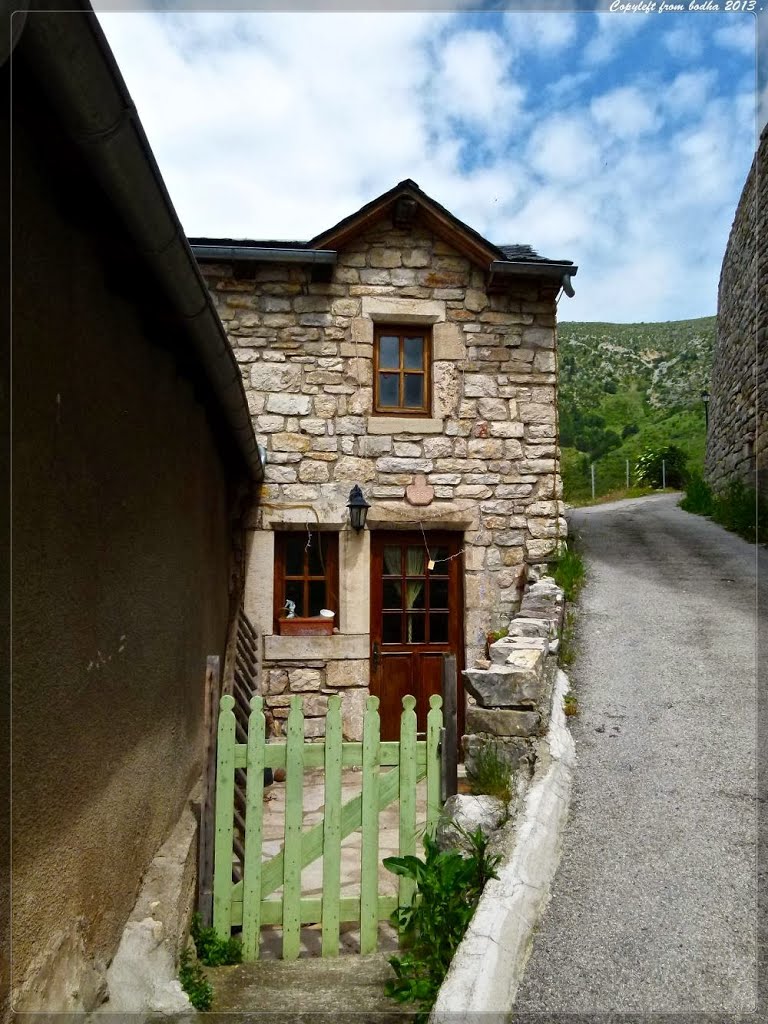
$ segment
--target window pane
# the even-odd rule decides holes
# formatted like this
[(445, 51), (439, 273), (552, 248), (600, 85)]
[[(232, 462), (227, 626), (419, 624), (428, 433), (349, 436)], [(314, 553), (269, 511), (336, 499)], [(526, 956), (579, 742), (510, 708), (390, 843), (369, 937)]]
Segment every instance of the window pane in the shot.
[(406, 608), (411, 609), (423, 609), (425, 606), (425, 579), (411, 580), (409, 579), (406, 584)]
[(406, 374), (404, 388), (404, 407), (409, 408), (422, 408), (424, 404), (424, 377), (420, 374)]
[(385, 546), (383, 554), (384, 575), (401, 575), (401, 548), (398, 546)]
[(385, 406), (395, 407), (399, 406), (399, 374), (383, 373), (379, 373), (379, 392), (378, 405)]
[(430, 614), (430, 643), (448, 643), (448, 613)]
[(430, 582), (430, 608), (448, 608), (448, 579), (432, 579)]
[(322, 608), (325, 607), (326, 593), (326, 587), (324, 579), (317, 581), (311, 581), (309, 584), (309, 608), (307, 612), (308, 616), (317, 616)]
[(298, 617), (303, 615), (303, 582), (299, 581), (289, 581), (285, 582), (285, 589), (286, 599), (295, 603), (295, 613)]
[(382, 631), (382, 643), (402, 643), (402, 616), (398, 613), (394, 614), (386, 614), (383, 616)]
[(302, 543), (301, 537), (297, 536), (286, 537), (285, 544), (285, 572), (287, 576), (302, 576), (304, 571), (303, 566), (304, 545), (306, 542), (306, 537)]
[(395, 581), (384, 581), (383, 586), (383, 608), (395, 608), (400, 609), (402, 606), (402, 593), (401, 580)]
[(425, 643), (425, 615), (422, 613), (412, 613), (407, 616), (407, 635), (406, 642), (411, 643)]
[(436, 563), (435, 568), (432, 570), (431, 575), (447, 575), (449, 564), (446, 560), (449, 554), (447, 547), (443, 546), (439, 546), (436, 548), (431, 549), (431, 557)]
[[(322, 538), (314, 532), (311, 537), (311, 542), (307, 553), (308, 557), (308, 569), (309, 575), (316, 576), (325, 576), (323, 565), (324, 561), (325, 549), (321, 552)], [(303, 539), (305, 547), (307, 539), (306, 534)]]
[(423, 547), (408, 547), (406, 554), (406, 575), (411, 576), (423, 575), (425, 571), (425, 551)]
[(382, 336), (379, 340), (379, 366), (383, 368), (399, 368), (399, 338), (396, 336)]
[(423, 338), (419, 337), (406, 337), (404, 340), (404, 368), (423, 370)]

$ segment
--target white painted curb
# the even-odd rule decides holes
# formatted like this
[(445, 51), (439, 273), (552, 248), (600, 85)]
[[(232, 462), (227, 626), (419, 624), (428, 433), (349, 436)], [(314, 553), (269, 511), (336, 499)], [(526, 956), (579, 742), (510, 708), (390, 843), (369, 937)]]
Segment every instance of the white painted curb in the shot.
[(490, 1013), (497, 1013), (499, 1021), (506, 1021), (511, 1010), (527, 959), (533, 929), (549, 898), (551, 885), (560, 859), (562, 836), (568, 813), (573, 772), (576, 762), (575, 746), (563, 711), (563, 697), (569, 688), (568, 677), (558, 670), (554, 688), (550, 724), (525, 802), (520, 822), (512, 834), (509, 850), (498, 870), (499, 877), (486, 885), (472, 921), (456, 953), (430, 1016), (430, 1024), (446, 1024), (471, 1020), (471, 1014), (483, 1014), (484, 1024), (491, 1024)]

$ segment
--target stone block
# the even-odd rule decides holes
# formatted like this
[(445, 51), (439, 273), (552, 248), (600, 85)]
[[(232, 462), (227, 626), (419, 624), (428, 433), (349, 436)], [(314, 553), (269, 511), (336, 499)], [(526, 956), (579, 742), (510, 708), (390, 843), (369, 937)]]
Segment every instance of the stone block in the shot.
[(294, 692), (319, 692), (322, 686), (322, 672), (318, 669), (289, 669), (288, 673), (290, 690)]
[(258, 363), (252, 366), (250, 374), (251, 385), (256, 391), (273, 392), (294, 392), (299, 391), (301, 382), (301, 366), (287, 363), (279, 365)]
[(462, 360), (466, 358), (466, 347), (463, 330), (458, 324), (450, 322), (436, 323), (433, 328), (433, 360), (439, 361)]
[(308, 395), (287, 394), (269, 394), (267, 398), (266, 407), (268, 413), (278, 414), (290, 416), (305, 416), (309, 414), (311, 409), (312, 400)]
[(306, 739), (310, 739), (321, 738), (325, 736), (325, 717), (320, 718), (306, 718), (304, 722), (304, 735)]
[[(532, 585), (524, 595), (522, 600), (519, 614), (519, 618), (543, 619), (548, 620), (559, 619), (560, 611), (563, 599), (561, 590), (552, 582), (541, 580)], [(531, 545), (529, 541), (529, 553)]]
[(548, 651), (548, 642), (545, 637), (529, 635), (525, 636), (519, 636), (507, 635), (494, 642), (489, 648), (491, 662), (495, 665), (503, 665), (509, 661), (510, 656), (521, 650), (539, 650), (545, 655)]
[[(330, 473), (328, 465), (324, 461), (310, 460), (306, 460), (299, 466), (299, 480), (304, 483), (308, 483), (327, 482), (330, 478)], [(269, 471), (269, 465), (266, 470)]]
[(479, 828), (486, 836), (490, 836), (505, 820), (507, 811), (505, 804), (501, 799), (485, 795), (458, 794), (448, 798), (441, 812), (436, 831), (436, 841), (441, 850), (456, 849), (461, 851), (466, 850), (466, 833), (473, 833)]
[(342, 661), (329, 661), (326, 666), (326, 687), (334, 689), (357, 687), (364, 687), (368, 686), (369, 670), (369, 663), (365, 660), (344, 660)]
[(464, 398), (498, 397), (498, 384), (494, 377), (484, 374), (473, 374), (467, 373), (464, 377)]
[(466, 688), (482, 707), (515, 707), (536, 705), (544, 694), (544, 665), (546, 656), (541, 650), (521, 650), (515, 652), (508, 657), (506, 664), (486, 670), (466, 670), (462, 673), (466, 681)]
[(556, 632), (556, 624), (554, 620), (543, 618), (516, 617), (509, 623), (509, 637), (538, 637), (549, 638), (554, 636)]
[(517, 737), (538, 736), (541, 724), (541, 715), (535, 711), (507, 710), (476, 708), (470, 708), (467, 713), (466, 726), (469, 733), (483, 733), (495, 736), (508, 736)]
[(492, 737), (486, 734), (468, 734), (462, 737), (462, 745), (464, 753), (465, 764), (468, 775), (472, 774), (477, 770), (478, 758), (481, 751), (491, 743), (500, 761), (506, 763), (512, 772), (524, 771), (529, 773), (534, 757), (534, 753), (531, 741), (523, 737)]
[(367, 689), (360, 688), (346, 691), (342, 694), (342, 729), (343, 739), (347, 741), (358, 742), (362, 741), (363, 735), (363, 724), (367, 698), (369, 694)]
[(343, 456), (338, 459), (333, 470), (334, 480), (358, 483), (368, 482), (376, 478), (376, 473), (374, 465), (370, 460), (351, 456)]
[(370, 416), (367, 421), (367, 430), (369, 435), (391, 435), (408, 433), (422, 435), (443, 433), (444, 425), (442, 418), (390, 417), (383, 417)]

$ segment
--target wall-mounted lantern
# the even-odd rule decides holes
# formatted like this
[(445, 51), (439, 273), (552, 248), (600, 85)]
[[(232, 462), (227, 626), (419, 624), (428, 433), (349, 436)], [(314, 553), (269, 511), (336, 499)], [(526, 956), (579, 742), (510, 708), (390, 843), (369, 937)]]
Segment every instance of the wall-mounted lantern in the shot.
[(705, 417), (705, 426), (708, 431), (709, 423), (709, 406), (710, 396), (709, 391), (705, 389), (701, 393), (701, 398), (704, 405)]
[(366, 501), (359, 485), (354, 485), (350, 492), (349, 499), (347, 506), (349, 510), (351, 527), (358, 533), (364, 529), (366, 523), (367, 513), (370, 506)]

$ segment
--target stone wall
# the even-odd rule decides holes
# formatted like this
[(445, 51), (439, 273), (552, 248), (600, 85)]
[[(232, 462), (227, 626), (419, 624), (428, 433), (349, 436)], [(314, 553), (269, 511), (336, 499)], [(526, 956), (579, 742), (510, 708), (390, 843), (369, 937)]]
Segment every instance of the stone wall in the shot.
[[(555, 389), (555, 286), (522, 278), (502, 295), (485, 292), (485, 273), (417, 221), (414, 227), (402, 230), (383, 220), (340, 250), (330, 283), (309, 283), (306, 268), (288, 264), (256, 264), (255, 278), (238, 277), (231, 263), (202, 265), (241, 367), (257, 434), (268, 453), (266, 480), (252, 538), (251, 578), (260, 582), (246, 591), (247, 610), (266, 635), (264, 669), (267, 700), (277, 718), (287, 717), (290, 692), (314, 693), (308, 713), (324, 713), (324, 693), (343, 688), (346, 732), (357, 733), (369, 674), (368, 532), (358, 537), (347, 528), (346, 503), (352, 484), (360, 484), (372, 506), (368, 521), (371, 529), (408, 524), (463, 530), (467, 665), (484, 651), (486, 629), (506, 623), (518, 602), (525, 564), (546, 561), (566, 532), (557, 463)], [(340, 636), (310, 640), (272, 636), (271, 530), (277, 525), (315, 523), (315, 513), (323, 527), (340, 530)], [(430, 419), (373, 416), (373, 334), (376, 321), (433, 325), (433, 406)], [(414, 507), (405, 492), (422, 475), (425, 479), (430, 504)], [(319, 734), (324, 723), (319, 719), (306, 725)]]
[(718, 333), (712, 375), (706, 466), (707, 479), (715, 491), (722, 490), (730, 481), (740, 479), (752, 487), (757, 482), (762, 493), (768, 495), (768, 452), (766, 448), (768, 413), (765, 390), (768, 377), (768, 338), (766, 328), (768, 304), (768, 175), (765, 170), (768, 157), (768, 130), (764, 130), (738, 206), (722, 267), (718, 296)]

